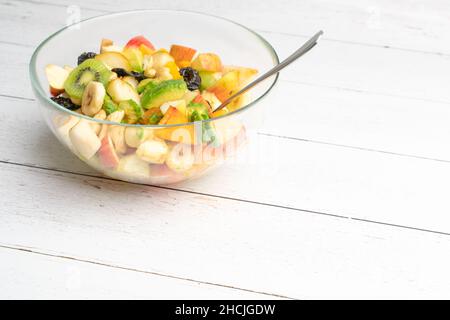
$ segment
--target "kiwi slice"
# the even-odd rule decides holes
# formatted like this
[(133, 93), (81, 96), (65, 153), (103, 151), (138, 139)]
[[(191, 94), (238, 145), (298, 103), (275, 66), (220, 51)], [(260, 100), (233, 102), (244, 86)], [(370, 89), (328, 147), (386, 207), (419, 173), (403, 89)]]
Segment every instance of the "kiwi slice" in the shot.
[(85, 88), (88, 83), (92, 81), (96, 81), (101, 82), (104, 86), (108, 83), (111, 73), (105, 65), (100, 61), (92, 59), (87, 59), (79, 65), (73, 70), (70, 73), (64, 84), (64, 88), (66, 93), (72, 98), (81, 99)]
[(186, 83), (182, 80), (168, 80), (162, 82), (155, 86), (151, 86), (145, 89), (142, 95), (141, 100), (141, 104), (143, 108), (148, 109), (161, 106), (164, 102), (176, 100), (181, 99), (187, 91)]

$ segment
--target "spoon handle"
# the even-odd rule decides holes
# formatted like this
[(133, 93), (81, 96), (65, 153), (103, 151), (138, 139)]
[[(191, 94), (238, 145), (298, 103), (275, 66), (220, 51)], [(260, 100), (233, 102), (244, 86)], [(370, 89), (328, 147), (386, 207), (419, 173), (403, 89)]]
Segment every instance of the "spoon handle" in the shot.
[(227, 105), (238, 96), (247, 91), (256, 85), (284, 68), (303, 55), (311, 49), (316, 45), (319, 38), (323, 33), (323, 31), (319, 31), (311, 38), (292, 54), (287, 58), (283, 61), (275, 66), (271, 69), (256, 79), (239, 91), (231, 96), (220, 105), (215, 111), (219, 110)]

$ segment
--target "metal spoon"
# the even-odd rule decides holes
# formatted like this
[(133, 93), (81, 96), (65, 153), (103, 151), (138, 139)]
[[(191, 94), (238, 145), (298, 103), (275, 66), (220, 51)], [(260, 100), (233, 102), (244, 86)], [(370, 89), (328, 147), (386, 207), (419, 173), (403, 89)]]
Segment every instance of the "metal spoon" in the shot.
[(323, 31), (319, 31), (311, 38), (306, 42), (297, 50), (287, 58), (283, 61), (256, 79), (239, 91), (230, 97), (226, 100), (217, 108), (213, 111), (217, 111), (223, 108), (227, 105), (238, 96), (247, 91), (253, 87), (267, 78), (278, 72), (306, 53), (316, 45), (318, 40), (323, 33)]

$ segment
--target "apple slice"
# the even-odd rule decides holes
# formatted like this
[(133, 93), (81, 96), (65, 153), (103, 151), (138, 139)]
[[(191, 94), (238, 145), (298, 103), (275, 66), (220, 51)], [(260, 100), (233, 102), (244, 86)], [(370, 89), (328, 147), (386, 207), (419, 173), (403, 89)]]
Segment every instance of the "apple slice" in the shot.
[(53, 64), (50, 64), (46, 66), (45, 71), (50, 88), (50, 91), (53, 96), (56, 96), (64, 92), (64, 83), (68, 76), (70, 72), (64, 68), (61, 67)]
[(73, 145), (72, 144), (69, 134), (70, 130), (80, 121), (80, 118), (74, 116), (62, 114), (57, 114), (53, 120), (57, 135), (70, 150), (75, 151), (75, 149)]
[(178, 66), (182, 65), (186, 62), (190, 62), (194, 56), (196, 52), (196, 50), (189, 47), (173, 44), (170, 49), (170, 54), (174, 59)]
[(202, 96), (207, 103), (210, 107), (212, 112), (213, 112), (221, 105), (221, 101), (217, 98), (215, 94), (211, 92), (206, 91), (202, 93)]
[[(188, 125), (186, 126), (178, 126), (166, 128), (163, 128), (155, 130), (155, 135), (160, 138), (165, 140), (189, 144), (195, 144), (196, 142), (195, 132), (194, 131), (195, 127), (192, 125)], [(164, 117), (160, 120), (159, 124), (178, 124), (187, 123), (188, 119), (186, 113), (180, 112), (177, 108), (170, 106), (164, 115)]]
[(238, 79), (239, 87), (241, 87), (248, 83), (258, 72), (258, 70), (251, 68), (242, 67), (236, 66), (224, 66), (223, 73), (227, 73), (231, 71), (236, 71), (238, 76)]
[(154, 50), (150, 48), (143, 44), (142, 43), (139, 47), (140, 50), (144, 56), (146, 55), (150, 55), (154, 53)]
[(181, 113), (186, 114), (186, 103), (184, 99), (180, 99), (180, 100), (169, 101), (165, 103), (163, 103), (160, 107), (161, 112), (164, 114), (166, 113), (169, 108), (170, 107), (174, 107), (180, 111)]
[(116, 68), (121, 68), (129, 72), (132, 70), (130, 64), (125, 56), (118, 52), (114, 52), (110, 51), (112, 52), (106, 52), (99, 54), (95, 56), (95, 59), (101, 61), (105, 64), (111, 69)]
[(74, 126), (70, 129), (69, 136), (72, 143), (75, 148), (82, 159), (88, 160), (93, 157), (100, 147), (101, 146), (101, 142), (92, 128), (89, 121), (82, 119)]
[(140, 104), (140, 98), (136, 90), (127, 82), (119, 78), (113, 80), (108, 84), (107, 88), (107, 92), (116, 103), (120, 103), (122, 101), (130, 100), (130, 99), (134, 100), (138, 104)]
[(100, 53), (102, 53), (108, 51), (104, 49), (104, 48), (108, 47), (113, 46), (113, 41), (109, 39), (104, 39), (106, 38), (102, 39), (100, 46)]
[(101, 145), (98, 151), (98, 154), (100, 161), (104, 167), (109, 168), (114, 168), (117, 166), (119, 162), (119, 158), (115, 150), (111, 139), (109, 135), (104, 136), (101, 141)]
[(217, 55), (213, 53), (202, 53), (197, 56), (191, 63), (191, 67), (199, 71), (203, 71), (216, 72), (222, 71), (223, 67), (222, 63), (218, 55)]
[(217, 98), (222, 102), (229, 98), (239, 87), (239, 76), (237, 71), (234, 70), (227, 73), (221, 78), (211, 87), (206, 91), (214, 93)]
[(151, 42), (143, 36), (141, 34), (130, 39), (125, 46), (126, 47), (135, 47), (139, 48), (141, 45), (145, 45), (147, 47), (152, 50), (155, 50), (155, 48)]
[(132, 47), (126, 47), (123, 51), (122, 53), (127, 59), (133, 71), (142, 72), (143, 72), (143, 61), (144, 57), (142, 52), (138, 48)]

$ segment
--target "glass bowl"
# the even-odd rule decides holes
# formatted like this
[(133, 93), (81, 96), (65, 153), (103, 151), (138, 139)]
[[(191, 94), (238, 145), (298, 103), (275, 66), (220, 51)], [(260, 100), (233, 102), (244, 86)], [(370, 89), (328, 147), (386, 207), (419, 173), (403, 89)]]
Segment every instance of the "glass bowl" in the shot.
[[(200, 52), (213, 52), (219, 55), (224, 64), (249, 67), (264, 72), (280, 62), (272, 46), (258, 34), (247, 28), (234, 22), (214, 16), (191, 12), (160, 10), (140, 10), (99, 16), (62, 29), (52, 35), (42, 42), (35, 51), (31, 59), (29, 68), (32, 87), (43, 115), (49, 127), (61, 143), (87, 164), (106, 175), (118, 179), (130, 182), (157, 185), (170, 184), (197, 177), (236, 155), (248, 142), (252, 132), (257, 129), (260, 110), (253, 107), (270, 91), (277, 81), (277, 74), (259, 85), (238, 101), (239, 108), (223, 116), (204, 121), (173, 125), (132, 125), (91, 118), (65, 108), (52, 101), (44, 69), (47, 64), (51, 64), (75, 66), (77, 58), (81, 52), (90, 51), (97, 52), (102, 37), (112, 39), (117, 43), (124, 43), (135, 35), (144, 35), (158, 48), (169, 48), (171, 44), (180, 44), (195, 48)], [(213, 140), (203, 139), (211, 134), (215, 135)]]

